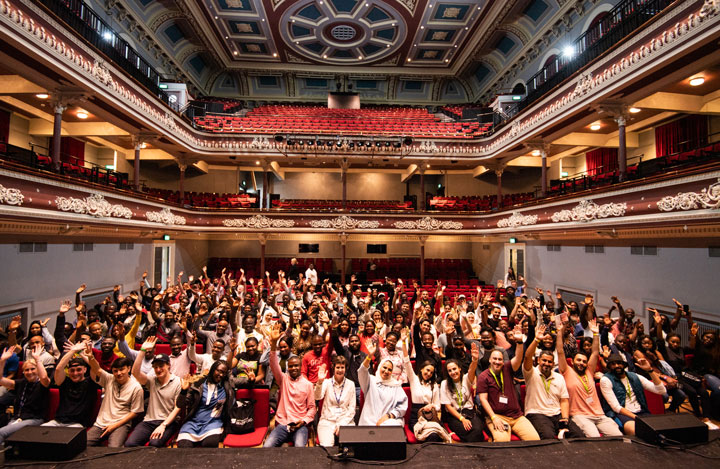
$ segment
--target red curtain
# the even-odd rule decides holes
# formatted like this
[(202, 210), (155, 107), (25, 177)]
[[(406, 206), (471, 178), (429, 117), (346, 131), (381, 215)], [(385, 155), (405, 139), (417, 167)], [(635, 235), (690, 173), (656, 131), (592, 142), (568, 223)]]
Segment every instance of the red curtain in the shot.
[(593, 176), (603, 174), (617, 170), (618, 166), (618, 152), (617, 148), (600, 148), (586, 153), (586, 168), (588, 176)]
[(79, 165), (82, 166), (84, 163), (84, 152), (85, 142), (69, 137), (61, 137), (61, 161)]
[(9, 135), (10, 113), (4, 110), (0, 110), (0, 142), (5, 143), (9, 140)]
[(708, 125), (707, 116), (701, 115), (691, 115), (655, 128), (656, 157), (661, 157), (685, 151), (693, 150), (707, 144), (708, 134)]

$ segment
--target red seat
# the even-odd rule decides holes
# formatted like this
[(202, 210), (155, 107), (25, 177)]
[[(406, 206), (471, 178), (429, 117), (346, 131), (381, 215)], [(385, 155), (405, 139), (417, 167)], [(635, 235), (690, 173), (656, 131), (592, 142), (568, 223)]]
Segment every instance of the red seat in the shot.
[(268, 430), (270, 417), (269, 400), (269, 388), (255, 388), (251, 389), (239, 389), (236, 393), (236, 399), (256, 399), (254, 410), (254, 420), (255, 430), (251, 433), (239, 435), (227, 435), (223, 442), (224, 447), (233, 447), (237, 448), (244, 447), (252, 447), (261, 445)]

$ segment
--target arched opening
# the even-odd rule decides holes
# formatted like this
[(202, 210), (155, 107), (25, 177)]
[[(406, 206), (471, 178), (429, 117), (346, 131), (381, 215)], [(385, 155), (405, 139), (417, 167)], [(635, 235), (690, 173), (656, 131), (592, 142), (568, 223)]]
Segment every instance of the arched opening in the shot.
[(512, 95), (525, 95), (526, 91), (525, 85), (522, 83), (518, 83), (513, 87), (512, 91)]

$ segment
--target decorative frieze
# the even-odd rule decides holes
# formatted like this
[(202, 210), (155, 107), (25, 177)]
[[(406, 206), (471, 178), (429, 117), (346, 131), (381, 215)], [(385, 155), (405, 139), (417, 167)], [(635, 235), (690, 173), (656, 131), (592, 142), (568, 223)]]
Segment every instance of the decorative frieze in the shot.
[(222, 224), (227, 227), (248, 228), (257, 228), (261, 229), (274, 228), (289, 228), (295, 226), (295, 221), (290, 219), (269, 218), (262, 215), (256, 215), (243, 219), (226, 219), (222, 221)]
[(394, 227), (399, 229), (428, 231), (443, 230), (459, 230), (463, 228), (463, 223), (452, 221), (444, 221), (429, 217), (425, 217), (418, 220), (400, 221), (393, 223)]
[(310, 222), (310, 226), (314, 228), (329, 228), (341, 230), (362, 229), (375, 229), (379, 227), (379, 221), (359, 220), (343, 215), (333, 219), (328, 219), (314, 220)]
[(524, 215), (518, 212), (514, 212), (510, 217), (502, 219), (497, 222), (497, 226), (500, 228), (503, 228), (533, 225), (537, 223), (538, 219), (538, 215)]
[(160, 223), (167, 225), (186, 225), (186, 220), (183, 216), (174, 215), (168, 207), (160, 211), (149, 211), (145, 213), (147, 220), (151, 222)]
[(19, 189), (11, 188), (6, 188), (2, 185), (0, 185), (0, 203), (4, 203), (10, 205), (22, 205), (24, 199), (23, 195)]
[(58, 209), (62, 211), (88, 215), (99, 218), (124, 218), (128, 219), (132, 218), (133, 213), (130, 209), (120, 204), (112, 204), (106, 200), (102, 195), (94, 194), (83, 199), (80, 198), (56, 196), (55, 203)]
[(703, 189), (699, 192), (689, 192), (679, 193), (674, 196), (667, 196), (662, 198), (657, 204), (659, 210), (666, 212), (677, 210), (712, 209), (716, 209), (720, 208), (720, 178), (718, 181)]
[(577, 206), (570, 210), (562, 210), (554, 213), (551, 217), (553, 222), (564, 222), (575, 221), (586, 222), (600, 218), (617, 217), (624, 216), (627, 209), (627, 203), (610, 203), (599, 205), (591, 200), (581, 200)]

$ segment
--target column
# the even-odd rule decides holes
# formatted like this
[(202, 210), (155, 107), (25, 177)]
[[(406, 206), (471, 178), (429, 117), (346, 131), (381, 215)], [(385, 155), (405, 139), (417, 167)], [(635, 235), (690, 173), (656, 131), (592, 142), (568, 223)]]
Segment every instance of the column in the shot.
[(139, 141), (139, 139), (136, 139), (135, 146), (134, 160), (133, 177), (133, 184), (136, 191), (140, 191), (140, 153), (142, 146), (142, 142)]
[(344, 167), (341, 171), (342, 193), (342, 209), (345, 210), (347, 209), (347, 172), (345, 168)]
[(626, 135), (626, 119), (624, 115), (620, 115), (615, 118), (618, 125), (618, 136), (619, 140), (618, 155), (618, 165), (619, 181), (625, 181), (627, 176)]
[(344, 233), (340, 235), (341, 251), (341, 277), (340, 282), (343, 289), (346, 282), (346, 253), (347, 235)]
[(262, 292), (262, 285), (266, 278), (265, 273), (266, 269), (265, 264), (266, 266), (266, 250), (267, 234), (261, 233), (257, 235), (260, 243), (260, 271), (258, 277), (257, 284)]
[(184, 182), (187, 165), (182, 163), (178, 165), (179, 167), (180, 172), (179, 185), (179, 200), (181, 205), (185, 204), (184, 203)]
[(425, 176), (424, 178), (425, 172), (425, 163), (423, 163), (419, 169), (420, 179), (420, 198), (418, 206), (420, 211), (426, 211), (426, 205)]
[(546, 197), (547, 193), (547, 152), (545, 149), (541, 150), (541, 197)]
[(425, 244), (427, 240), (428, 236), (419, 236), (418, 238), (420, 245), (420, 283), (423, 284), (425, 283)]
[(502, 209), (502, 199), (503, 195), (502, 188), (502, 179), (503, 169), (497, 169), (495, 171), (497, 179), (497, 199), (498, 209)]
[(52, 151), (51, 155), (52, 161), (52, 165), (55, 171), (59, 171), (61, 164), (60, 152), (61, 144), (62, 120), (62, 115), (67, 106), (63, 101), (56, 101), (54, 109), (54, 120), (52, 142)]
[[(268, 210), (270, 208), (269, 205), (270, 196), (269, 191), (269, 171), (267, 166), (265, 166), (263, 174), (263, 205), (265, 210)], [(264, 276), (264, 269), (263, 274)]]

